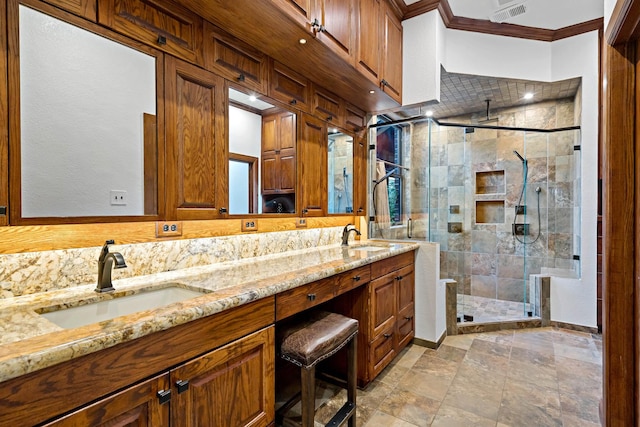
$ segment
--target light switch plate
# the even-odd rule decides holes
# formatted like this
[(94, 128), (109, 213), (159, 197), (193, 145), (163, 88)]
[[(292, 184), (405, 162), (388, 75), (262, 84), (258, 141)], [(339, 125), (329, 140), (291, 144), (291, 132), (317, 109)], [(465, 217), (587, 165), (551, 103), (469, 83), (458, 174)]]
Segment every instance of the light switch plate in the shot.
[(307, 218), (296, 218), (296, 228), (306, 228), (307, 226)]
[(167, 237), (182, 236), (182, 221), (171, 221), (169, 222), (156, 222), (156, 237)]

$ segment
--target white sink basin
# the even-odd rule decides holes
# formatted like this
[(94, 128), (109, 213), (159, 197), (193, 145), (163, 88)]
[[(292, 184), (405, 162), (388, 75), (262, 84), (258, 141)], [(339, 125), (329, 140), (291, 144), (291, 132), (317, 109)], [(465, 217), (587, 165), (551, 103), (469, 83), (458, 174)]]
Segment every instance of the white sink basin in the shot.
[(375, 246), (367, 245), (365, 246), (354, 246), (350, 249), (362, 251), (368, 251), (372, 252), (375, 251), (379, 251), (387, 249), (387, 248), (379, 246)]
[(40, 314), (45, 318), (63, 328), (70, 329), (87, 325), (146, 310), (157, 308), (203, 295), (202, 292), (176, 287), (163, 288), (145, 291), (139, 293), (74, 307), (66, 308)]

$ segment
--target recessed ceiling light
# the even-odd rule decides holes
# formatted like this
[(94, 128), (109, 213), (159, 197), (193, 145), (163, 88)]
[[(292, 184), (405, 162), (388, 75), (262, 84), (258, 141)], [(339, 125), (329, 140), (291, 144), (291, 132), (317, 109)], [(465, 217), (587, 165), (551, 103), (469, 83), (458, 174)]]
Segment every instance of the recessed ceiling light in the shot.
[(307, 43), (307, 40), (303, 38), (301, 38), (300, 40), (299, 38), (299, 43), (304, 45), (305, 44)]
[(428, 110), (425, 112), (425, 116), (429, 117), (433, 116), (433, 112), (432, 110)]
[(374, 94), (376, 92), (374, 90), (370, 90), (369, 92), (370, 94)]
[(525, 94), (523, 98), (527, 100), (529, 100), (533, 98), (534, 96), (534, 94), (530, 92), (529, 92), (525, 93)]
[(253, 95), (251, 95), (250, 97), (249, 95), (249, 99), (251, 102), (255, 102), (257, 99), (257, 97)]
[(338, 131), (338, 129), (336, 128), (332, 128), (331, 131), (333, 133), (337, 133)]

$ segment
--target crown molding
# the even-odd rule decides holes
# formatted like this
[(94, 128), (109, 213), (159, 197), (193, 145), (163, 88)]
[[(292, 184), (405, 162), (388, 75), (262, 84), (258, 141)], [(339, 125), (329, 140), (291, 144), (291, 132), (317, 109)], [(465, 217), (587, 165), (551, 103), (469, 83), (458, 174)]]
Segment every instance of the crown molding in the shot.
[[(592, 31), (603, 29), (604, 19), (600, 18), (555, 30), (504, 23), (495, 23), (488, 20), (483, 20), (454, 16), (450, 6), (448, 0), (422, 0), (406, 7), (403, 19), (408, 19), (438, 9), (444, 24), (447, 28), (452, 29), (518, 38), (550, 42)], [(629, 2), (640, 3), (640, 0), (625, 0)]]
[(638, 39), (640, 32), (640, 0), (623, 0), (616, 2), (609, 24), (606, 29), (606, 41), (611, 45), (615, 45), (627, 43)]

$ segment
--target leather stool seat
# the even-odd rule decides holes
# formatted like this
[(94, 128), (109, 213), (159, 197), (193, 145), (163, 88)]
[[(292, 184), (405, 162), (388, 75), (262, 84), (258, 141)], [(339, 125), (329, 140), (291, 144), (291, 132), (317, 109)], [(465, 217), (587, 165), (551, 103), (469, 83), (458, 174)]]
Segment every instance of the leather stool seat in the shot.
[(347, 365), (347, 401), (326, 426), (342, 425), (347, 419), (350, 427), (355, 427), (356, 390), (357, 372), (357, 357), (356, 336), (358, 332), (358, 321), (339, 314), (322, 311), (314, 311), (305, 319), (278, 331), (279, 348), (281, 357), (301, 368), (301, 393), (285, 404), (279, 411), (281, 416), (292, 407), (294, 402), (302, 400), (302, 427), (310, 427), (314, 426), (315, 398), (315, 367), (317, 363), (331, 356), (347, 345), (348, 360)]

